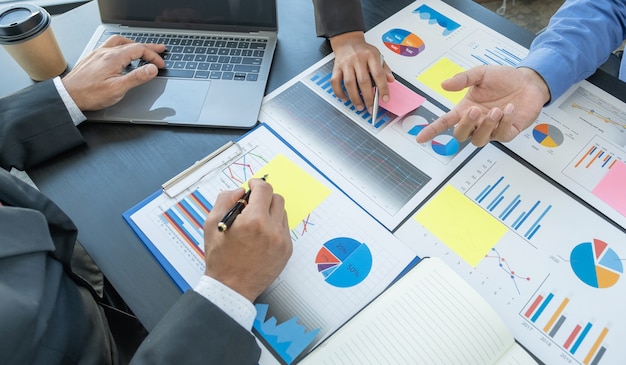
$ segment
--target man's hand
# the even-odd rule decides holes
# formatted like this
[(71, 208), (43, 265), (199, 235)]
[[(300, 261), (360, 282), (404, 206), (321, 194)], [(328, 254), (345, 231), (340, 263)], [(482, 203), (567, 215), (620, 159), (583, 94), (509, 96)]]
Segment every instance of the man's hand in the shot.
[[(395, 81), (393, 75), (387, 64), (381, 65), (380, 58), (380, 53), (376, 47), (366, 43), (363, 32), (356, 31), (341, 34), (330, 38), (331, 46), (335, 54), (334, 68), (331, 80), (333, 91), (337, 97), (345, 100), (349, 98), (357, 110), (363, 110), (364, 105), (371, 114), (374, 98), (372, 79), (379, 89), (379, 97), (387, 103), (390, 97), (389, 90), (387, 83)], [(343, 90), (344, 85), (348, 95)]]
[(453, 109), (422, 130), (416, 137), (418, 143), (424, 143), (430, 140), (440, 133), (454, 126), (454, 137), (460, 141), (464, 141), (470, 138), (472, 143), (477, 146), (483, 146), (491, 140), (506, 142), (511, 140), (528, 127), (536, 120), (542, 108), (550, 99), (549, 90), (542, 77), (533, 70), (528, 68), (516, 68), (505, 66), (479, 66), (458, 74), (442, 83), (444, 89), (450, 91), (459, 91), (469, 87), (467, 94)]
[(253, 179), (249, 181), (251, 192), (248, 204), (226, 232), (219, 232), (217, 226), (221, 219), (244, 194), (243, 189), (220, 193), (212, 210), (204, 223), (204, 234), (206, 269), (206, 274), (231, 288), (253, 302), (277, 277), (283, 269), (292, 253), (292, 241), (289, 233), (287, 217), (282, 196), (273, 193), (272, 186), (260, 179)]
[[(129, 90), (154, 78), (158, 72), (157, 68), (164, 68), (165, 64), (159, 53), (165, 52), (165, 44), (148, 44), (136, 43), (123, 37), (115, 35), (111, 37), (100, 47), (96, 49), (78, 63), (62, 80), (63, 84), (74, 101), (82, 111), (98, 110), (115, 104), (120, 101)], [(150, 62), (126, 74), (121, 73), (133, 60), (141, 59)]]

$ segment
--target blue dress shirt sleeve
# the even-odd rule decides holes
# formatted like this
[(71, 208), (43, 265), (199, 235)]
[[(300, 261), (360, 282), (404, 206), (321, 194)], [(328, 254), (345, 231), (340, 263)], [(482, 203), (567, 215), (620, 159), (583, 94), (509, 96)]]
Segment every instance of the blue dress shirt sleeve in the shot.
[(619, 47), (626, 36), (626, 0), (567, 0), (551, 19), (545, 31), (538, 35), (532, 43), (527, 57), (519, 63), (517, 67), (528, 67), (539, 73), (547, 83), (551, 96), (550, 102), (562, 95), (570, 86), (594, 73), (596, 69), (605, 62), (612, 51)]

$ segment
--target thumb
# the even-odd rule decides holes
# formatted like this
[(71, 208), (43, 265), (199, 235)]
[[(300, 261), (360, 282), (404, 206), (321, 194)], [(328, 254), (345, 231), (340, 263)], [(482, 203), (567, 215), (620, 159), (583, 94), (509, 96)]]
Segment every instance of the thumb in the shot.
[(482, 79), (485, 71), (484, 66), (478, 66), (470, 69), (466, 71), (459, 73), (448, 79), (442, 82), (441, 86), (444, 90), (451, 91), (460, 91), (468, 87), (478, 84)]
[(146, 82), (151, 80), (157, 76), (158, 72), (158, 68), (153, 64), (149, 63), (138, 68), (130, 72), (123, 76), (120, 80), (123, 86), (127, 91)]

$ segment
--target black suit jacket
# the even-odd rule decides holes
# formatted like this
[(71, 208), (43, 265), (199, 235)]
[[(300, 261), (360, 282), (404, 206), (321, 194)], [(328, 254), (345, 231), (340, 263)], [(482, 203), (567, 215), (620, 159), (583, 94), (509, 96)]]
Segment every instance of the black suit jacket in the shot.
[[(0, 339), (0, 364), (54, 364), (61, 363), (102, 364), (115, 362), (110, 333), (103, 312), (88, 289), (79, 284), (70, 267), (70, 262), (77, 234), (76, 226), (57, 206), (38, 191), (14, 177), (4, 170), (13, 167), (25, 169), (82, 143), (82, 137), (72, 121), (52, 82), (47, 80), (0, 100), (0, 167), (0, 201), (3, 205), (0, 209)], [(184, 294), (148, 336), (133, 358), (133, 363), (196, 364), (257, 364), (260, 353), (254, 337), (226, 314), (199, 294), (190, 291)]]

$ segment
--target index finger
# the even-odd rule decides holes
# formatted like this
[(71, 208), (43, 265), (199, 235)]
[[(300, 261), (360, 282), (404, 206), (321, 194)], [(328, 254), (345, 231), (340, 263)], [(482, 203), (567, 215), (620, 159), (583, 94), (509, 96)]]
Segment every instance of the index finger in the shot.
[(386, 99), (385, 97), (389, 98), (390, 93), (387, 78), (387, 69), (382, 65), (377, 63), (375, 64), (370, 64), (370, 72), (375, 85), (378, 88), (380, 100)]
[(440, 117), (434, 122), (428, 125), (421, 130), (416, 137), (417, 143), (424, 143), (432, 139), (439, 134), (449, 129), (457, 124), (460, 119), (459, 113), (454, 109)]
[(257, 178), (249, 180), (250, 195), (246, 209), (255, 210), (261, 210), (267, 213), (269, 212), (269, 208), (272, 200), (273, 193), (273, 189), (271, 185), (262, 179), (255, 179)]

